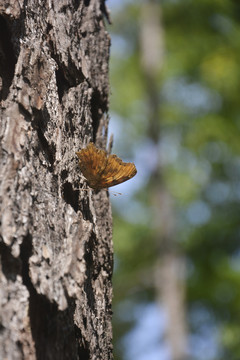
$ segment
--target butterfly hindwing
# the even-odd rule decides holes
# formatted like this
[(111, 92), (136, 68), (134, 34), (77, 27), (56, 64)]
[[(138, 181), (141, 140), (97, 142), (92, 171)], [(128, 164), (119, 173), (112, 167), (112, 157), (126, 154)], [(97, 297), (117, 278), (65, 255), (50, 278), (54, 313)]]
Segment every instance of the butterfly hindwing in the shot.
[(136, 168), (134, 164), (132, 163), (125, 163), (119, 158), (115, 155), (110, 155), (108, 158), (107, 166), (103, 172), (102, 177), (102, 185), (105, 187), (110, 187), (119, 184), (128, 180), (132, 178), (136, 173)]

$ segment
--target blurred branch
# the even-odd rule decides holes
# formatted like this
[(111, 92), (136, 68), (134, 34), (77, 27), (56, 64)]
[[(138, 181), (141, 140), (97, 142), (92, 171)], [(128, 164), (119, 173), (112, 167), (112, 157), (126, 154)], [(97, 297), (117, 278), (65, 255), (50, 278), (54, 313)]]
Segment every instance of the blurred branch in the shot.
[(157, 143), (159, 139), (160, 128), (158, 118), (160, 100), (159, 89), (159, 83), (158, 79), (164, 62), (164, 32), (161, 23), (161, 9), (158, 3), (153, 0), (150, 0), (142, 6), (141, 17), (140, 36), (141, 64), (146, 86), (149, 111), (149, 137)]

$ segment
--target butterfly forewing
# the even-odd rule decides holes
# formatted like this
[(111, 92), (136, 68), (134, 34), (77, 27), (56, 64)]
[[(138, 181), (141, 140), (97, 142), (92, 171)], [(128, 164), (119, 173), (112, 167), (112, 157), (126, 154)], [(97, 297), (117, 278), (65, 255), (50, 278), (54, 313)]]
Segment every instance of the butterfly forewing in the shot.
[(133, 177), (137, 172), (135, 165), (132, 163), (125, 163), (119, 158), (115, 155), (109, 155), (103, 150), (97, 149), (93, 143), (90, 143), (87, 147), (76, 154), (79, 158), (79, 165), (82, 172), (85, 178), (87, 179), (89, 186), (95, 189), (100, 189), (110, 187), (121, 183)]

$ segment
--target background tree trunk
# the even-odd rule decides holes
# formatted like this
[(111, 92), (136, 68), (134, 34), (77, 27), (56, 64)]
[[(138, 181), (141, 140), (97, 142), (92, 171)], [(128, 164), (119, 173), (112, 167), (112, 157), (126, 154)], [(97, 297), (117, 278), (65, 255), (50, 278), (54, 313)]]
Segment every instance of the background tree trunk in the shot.
[(140, 43), (141, 45), (141, 55), (143, 76), (145, 80), (148, 97), (148, 114), (149, 122), (148, 135), (154, 144), (155, 154), (152, 155), (157, 159), (156, 166), (151, 179), (151, 195), (150, 197), (153, 210), (153, 230), (156, 243), (156, 249), (159, 254), (159, 258), (156, 264), (155, 271), (155, 287), (156, 297), (160, 305), (165, 311), (167, 320), (166, 331), (166, 339), (170, 349), (172, 360), (183, 360), (187, 358), (187, 330), (185, 308), (185, 260), (181, 253), (177, 235), (177, 230), (175, 222), (174, 205), (170, 195), (164, 183), (164, 169), (161, 165), (158, 145), (161, 139), (161, 134), (160, 105), (161, 107), (159, 74), (161, 73), (164, 60), (164, 35), (161, 20), (161, 8), (158, 2), (154, 0), (149, 0), (142, 6), (141, 29)]
[(112, 295), (111, 281), (112, 269), (111, 211), (107, 192), (80, 191), (81, 187), (87, 188), (78, 166), (76, 153), (92, 139), (100, 148), (106, 145), (108, 119), (106, 113), (108, 109), (108, 63), (110, 40), (104, 26), (103, 16), (107, 14), (103, 0), (82, 1), (70, 0), (55, 1), (19, 0), (0, 0), (0, 67), (1, 85), (0, 166), (1, 269), (0, 298), (1, 308), (0, 359), (112, 359), (111, 299)]

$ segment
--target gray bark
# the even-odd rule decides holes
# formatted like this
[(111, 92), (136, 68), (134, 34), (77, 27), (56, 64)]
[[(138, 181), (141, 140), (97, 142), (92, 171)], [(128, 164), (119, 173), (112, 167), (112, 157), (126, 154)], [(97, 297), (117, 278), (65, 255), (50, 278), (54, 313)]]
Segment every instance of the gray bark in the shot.
[(106, 9), (103, 1), (45, 0), (0, 0), (0, 71), (1, 83), (0, 164), (0, 253), (1, 257), (0, 280), (0, 359), (105, 359), (112, 359), (111, 299), (112, 295), (111, 277), (112, 273), (112, 231), (111, 212), (107, 191), (80, 191), (87, 186), (79, 168), (76, 153), (91, 140), (99, 146), (105, 147), (108, 122), (108, 63), (110, 40), (104, 25), (104, 13)]

